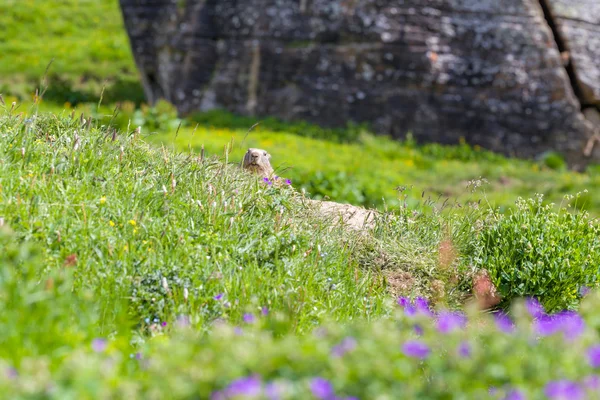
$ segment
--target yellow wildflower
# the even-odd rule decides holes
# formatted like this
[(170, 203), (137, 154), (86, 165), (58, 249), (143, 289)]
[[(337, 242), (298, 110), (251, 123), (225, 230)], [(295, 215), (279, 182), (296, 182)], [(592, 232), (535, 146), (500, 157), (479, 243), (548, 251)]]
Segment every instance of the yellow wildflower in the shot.
[(113, 227), (115, 226), (115, 223), (111, 220), (110, 219), (109, 224), (112, 228)]
[(132, 219), (133, 220), (129, 220), (128, 223), (132, 226), (136, 226), (136, 221)]
[(100, 198), (100, 204), (105, 204), (106, 202), (106, 197), (104, 196)]

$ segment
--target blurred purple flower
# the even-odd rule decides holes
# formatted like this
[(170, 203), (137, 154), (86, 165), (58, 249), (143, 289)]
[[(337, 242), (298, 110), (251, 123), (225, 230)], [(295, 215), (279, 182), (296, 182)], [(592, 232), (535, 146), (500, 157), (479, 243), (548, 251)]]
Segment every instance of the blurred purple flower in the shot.
[(18, 376), (18, 371), (13, 367), (9, 367), (5, 369), (5, 374), (6, 378), (11, 379), (16, 379)]
[(239, 336), (243, 334), (243, 331), (241, 327), (236, 326), (235, 328), (234, 326), (234, 333)]
[(526, 307), (529, 313), (532, 317), (537, 318), (544, 315), (545, 311), (543, 307), (537, 299), (533, 297), (530, 297), (526, 299)]
[(320, 377), (312, 379), (310, 384), (310, 388), (314, 396), (320, 399), (330, 399), (334, 396), (334, 392), (333, 387), (329, 381)]
[(408, 356), (416, 358), (423, 359), (427, 358), (430, 352), (429, 347), (424, 343), (420, 341), (414, 340), (406, 341), (402, 347), (403, 353)]
[(515, 329), (515, 325), (507, 314), (503, 312), (496, 312), (498, 313), (494, 313), (494, 317), (497, 328), (502, 332), (507, 333), (512, 333)]
[(457, 350), (460, 357), (465, 358), (469, 358), (471, 355), (471, 347), (469, 343), (467, 342), (463, 342), (458, 346), (458, 350)]
[(213, 297), (213, 299), (218, 301), (222, 299), (224, 295), (223, 293), (221, 293), (217, 294), (217, 295)]
[(347, 337), (342, 340), (342, 342), (337, 345), (333, 347), (331, 352), (334, 357), (341, 357), (348, 352), (349, 352), (355, 349), (357, 344), (356, 340), (352, 337)]
[(596, 368), (600, 367), (600, 345), (594, 345), (588, 349), (587, 354), (589, 364), (594, 368)]
[(285, 182), (287, 185), (291, 185), (292, 183), (290, 179), (286, 179)]
[(432, 316), (433, 314), (426, 299), (422, 297), (417, 297), (414, 302), (416, 307), (417, 311), (425, 315)]
[(164, 320), (161, 324), (162, 327), (166, 327), (167, 326), (167, 322), (165, 321)]
[(261, 312), (263, 316), (267, 316), (269, 312), (268, 308), (265, 305), (263, 308), (262, 306)]
[(409, 298), (405, 297), (399, 297), (397, 300), (398, 305), (404, 308), (411, 305), (411, 302)]
[(467, 321), (466, 317), (464, 314), (457, 312), (452, 312), (444, 311), (439, 314), (437, 321), (437, 328), (439, 332), (444, 333), (449, 333), (455, 331), (453, 330), (462, 329), (466, 325)]
[(579, 292), (581, 297), (585, 297), (586, 296), (590, 293), (591, 289), (589, 287), (583, 286), (581, 286)]
[(534, 320), (534, 329), (537, 334), (544, 336), (549, 336), (554, 334), (560, 330), (561, 323), (559, 319), (552, 315), (541, 315)]
[(266, 398), (269, 400), (280, 400), (284, 392), (284, 388), (280, 385), (274, 382), (271, 382), (266, 385), (264, 390)]
[(405, 297), (399, 297), (397, 301), (398, 304), (404, 309), (405, 315), (410, 316), (414, 316), (416, 313), (416, 308), (411, 304), (411, 300), (409, 298)]
[(253, 314), (249, 313), (245, 313), (243, 317), (244, 322), (248, 324), (251, 324), (255, 322), (255, 318)]
[(573, 340), (577, 339), (580, 335), (584, 333), (585, 329), (585, 323), (582, 317), (577, 313), (573, 311), (565, 311), (558, 314), (562, 324), (561, 329), (564, 335), (566, 340)]
[(542, 315), (535, 319), (534, 324), (535, 332), (543, 336), (548, 336), (560, 332), (562, 332), (566, 340), (575, 340), (585, 331), (585, 323), (578, 313), (571, 311), (564, 311), (559, 313), (551, 315)]
[(138, 351), (135, 355), (135, 359), (137, 360), (141, 360), (143, 357), (141, 353), (139, 352)]
[(212, 395), (218, 395), (217, 397), (213, 397), (213, 399), (225, 399), (230, 398), (236, 396), (257, 396), (261, 394), (262, 390), (262, 385), (260, 377), (256, 375), (251, 376), (242, 378), (232, 381), (229, 386), (222, 391)]
[(545, 386), (544, 393), (549, 399), (554, 400), (582, 400), (586, 398), (585, 394), (584, 389), (575, 382), (572, 382), (567, 380), (551, 381)]
[(98, 353), (106, 351), (107, 343), (106, 339), (100, 338), (94, 338), (92, 342), (91, 346), (93, 350), (94, 351)]
[(520, 391), (516, 389), (512, 389), (514, 390), (510, 390), (504, 398), (503, 400), (526, 400), (526, 396)]

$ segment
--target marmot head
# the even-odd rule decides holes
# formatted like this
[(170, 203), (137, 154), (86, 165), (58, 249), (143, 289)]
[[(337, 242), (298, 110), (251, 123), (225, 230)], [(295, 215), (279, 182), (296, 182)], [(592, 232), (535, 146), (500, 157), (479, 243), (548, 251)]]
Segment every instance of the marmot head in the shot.
[(271, 167), (270, 160), (271, 156), (268, 152), (262, 149), (254, 148), (249, 148), (244, 157), (243, 162), (243, 168), (254, 173), (256, 173), (266, 177), (269, 177), (273, 172), (273, 168)]

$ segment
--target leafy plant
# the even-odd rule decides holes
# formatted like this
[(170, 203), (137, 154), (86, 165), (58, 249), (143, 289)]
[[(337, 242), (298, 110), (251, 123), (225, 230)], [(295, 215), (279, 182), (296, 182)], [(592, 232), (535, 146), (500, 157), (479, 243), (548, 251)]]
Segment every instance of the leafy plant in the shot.
[(495, 221), (484, 228), (479, 237), (479, 242), (473, 261), (478, 268), (487, 270), (492, 280), (507, 304), (517, 297), (530, 296), (538, 297), (548, 310), (554, 311), (577, 306), (581, 289), (598, 286), (600, 277), (600, 227), (597, 221), (591, 218), (586, 211), (579, 209), (577, 202), (579, 195), (565, 197), (567, 201), (575, 201), (572, 211), (566, 206), (561, 205), (557, 212), (553, 204), (543, 204), (543, 196), (539, 195), (535, 198), (526, 200), (520, 199), (516, 202), (516, 207), (504, 216), (494, 211), (492, 217)]

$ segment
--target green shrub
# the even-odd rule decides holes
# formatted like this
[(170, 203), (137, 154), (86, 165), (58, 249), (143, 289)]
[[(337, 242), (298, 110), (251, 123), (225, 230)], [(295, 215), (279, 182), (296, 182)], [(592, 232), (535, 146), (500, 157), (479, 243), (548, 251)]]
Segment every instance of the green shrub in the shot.
[(541, 156), (541, 160), (542, 164), (549, 168), (553, 170), (564, 170), (567, 166), (563, 156), (559, 152), (550, 151), (545, 153)]
[(474, 261), (477, 267), (488, 271), (493, 282), (507, 303), (517, 297), (532, 296), (538, 297), (548, 310), (558, 310), (566, 308), (573, 308), (577, 305), (582, 287), (597, 287), (600, 276), (600, 227), (596, 220), (591, 219), (586, 211), (581, 210), (577, 205), (578, 197), (566, 196), (567, 201), (575, 200), (574, 210), (562, 205), (557, 212), (552, 204), (543, 204), (543, 195), (538, 195), (536, 199), (518, 200), (514, 209), (504, 216), (496, 212), (491, 215), (492, 222), (481, 231)]

